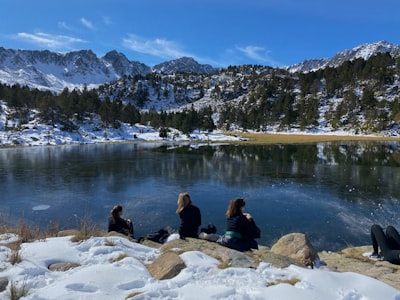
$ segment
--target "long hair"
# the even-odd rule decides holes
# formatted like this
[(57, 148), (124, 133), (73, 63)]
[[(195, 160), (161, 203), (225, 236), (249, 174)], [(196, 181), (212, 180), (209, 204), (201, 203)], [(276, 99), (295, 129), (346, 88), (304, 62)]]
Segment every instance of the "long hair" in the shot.
[(114, 221), (115, 223), (115, 221), (119, 216), (119, 214), (122, 210), (122, 206), (118, 204), (119, 205), (115, 205), (110, 212), (111, 217)]
[(185, 192), (179, 194), (177, 202), (178, 207), (176, 211), (177, 214), (180, 214), (184, 208), (188, 205), (192, 203), (191, 199), (189, 194)]
[(245, 200), (241, 198), (234, 198), (236, 199), (232, 199), (229, 204), (226, 213), (226, 217), (229, 218), (236, 215), (241, 214), (241, 209), (244, 205), (245, 207)]

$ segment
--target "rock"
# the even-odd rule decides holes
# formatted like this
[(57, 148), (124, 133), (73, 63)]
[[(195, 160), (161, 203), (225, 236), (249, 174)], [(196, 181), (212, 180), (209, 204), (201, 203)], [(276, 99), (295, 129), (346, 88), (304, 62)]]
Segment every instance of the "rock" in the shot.
[(240, 252), (230, 249), (232, 251), (228, 251), (228, 256), (230, 260), (229, 267), (249, 268), (255, 267), (255, 262), (248, 256)]
[(311, 243), (305, 235), (301, 233), (291, 233), (280, 238), (271, 248), (271, 250), (273, 253), (289, 257), (294, 259), (304, 267), (313, 266), (314, 261), (318, 258), (318, 255), (314, 249)]
[(147, 268), (151, 275), (156, 279), (162, 280), (165, 279), (170, 279), (174, 277), (179, 274), (181, 270), (185, 268), (186, 266), (182, 260), (177, 253), (173, 252), (167, 252), (162, 254), (157, 258), (150, 264), (146, 265)]
[(160, 249), (163, 252), (169, 251), (173, 251), (179, 254), (188, 251), (200, 251), (216, 259), (220, 262), (220, 268), (233, 267), (257, 267), (258, 263), (255, 261), (250, 252), (248, 253), (244, 253), (225, 247), (213, 242), (210, 242), (206, 240), (190, 238), (186, 238), (185, 240), (179, 239), (170, 241), (162, 245)]
[(291, 265), (293, 265), (302, 266), (294, 259), (289, 257), (274, 253), (269, 250), (265, 249), (260, 249), (255, 253), (258, 257), (260, 261), (268, 263), (275, 267), (280, 268), (285, 268)]
[(391, 264), (385, 261), (376, 261), (364, 256), (363, 254), (372, 252), (372, 246), (362, 246), (360, 247), (350, 247), (338, 252), (333, 252), (323, 251), (318, 253), (321, 260), (326, 263), (328, 269), (340, 272), (354, 272), (374, 278), (387, 284), (399, 290), (400, 290), (400, 265)]
[(73, 262), (60, 262), (58, 263), (54, 263), (49, 265), (48, 268), (51, 271), (62, 271), (60, 272), (66, 271), (70, 269), (75, 268), (80, 266), (81, 265)]
[(8, 278), (4, 277), (1, 277), (0, 280), (0, 293), (6, 290), (7, 287), (9, 282)]

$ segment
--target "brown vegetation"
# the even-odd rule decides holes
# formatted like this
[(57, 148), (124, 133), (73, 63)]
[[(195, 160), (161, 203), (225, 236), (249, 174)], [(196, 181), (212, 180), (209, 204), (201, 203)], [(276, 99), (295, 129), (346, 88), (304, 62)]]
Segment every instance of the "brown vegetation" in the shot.
[(306, 143), (322, 142), (339, 141), (388, 141), (390, 140), (399, 141), (400, 139), (399, 137), (378, 136), (360, 136), (330, 135), (308, 134), (279, 134), (240, 132), (230, 133), (228, 132), (224, 134), (230, 135), (234, 135), (239, 136), (247, 140), (239, 143), (250, 144), (283, 144)]

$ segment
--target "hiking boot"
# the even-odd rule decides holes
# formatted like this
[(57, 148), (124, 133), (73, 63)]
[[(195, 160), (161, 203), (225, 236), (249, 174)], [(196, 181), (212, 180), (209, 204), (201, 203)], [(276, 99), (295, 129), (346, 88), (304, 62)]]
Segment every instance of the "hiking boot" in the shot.
[(370, 259), (375, 260), (379, 260), (377, 261), (383, 260), (383, 258), (380, 253), (373, 252), (369, 257)]

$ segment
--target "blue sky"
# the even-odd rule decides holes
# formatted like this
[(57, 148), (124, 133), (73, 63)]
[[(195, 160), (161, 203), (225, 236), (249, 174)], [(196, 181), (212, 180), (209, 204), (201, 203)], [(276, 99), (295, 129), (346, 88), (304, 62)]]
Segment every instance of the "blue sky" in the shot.
[(150, 66), (166, 61), (184, 56), (194, 57), (198, 62), (210, 64), (216, 67), (225, 67), (230, 65), (257, 64), (272, 66), (284, 66), (297, 63), (306, 59), (331, 57), (338, 52), (361, 44), (383, 40), (400, 45), (400, 0), (394, 0), (230, 0), (108, 0), (0, 0), (0, 46), (13, 49), (40, 50), (46, 49), (63, 53), (76, 50), (90, 49), (100, 57), (112, 50), (116, 50), (126, 55), (128, 59), (142, 62)]

